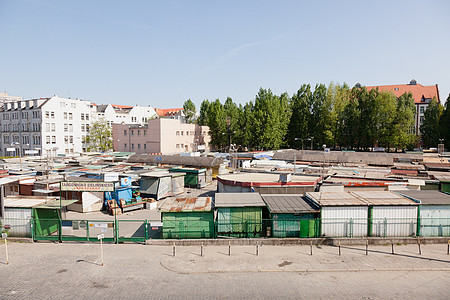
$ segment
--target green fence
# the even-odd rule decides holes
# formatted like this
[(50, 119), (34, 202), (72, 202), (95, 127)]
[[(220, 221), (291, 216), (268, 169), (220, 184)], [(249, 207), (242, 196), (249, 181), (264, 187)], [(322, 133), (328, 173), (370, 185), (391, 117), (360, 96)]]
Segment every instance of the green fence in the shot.
[(10, 237), (30, 237), (36, 240), (74, 241), (98, 241), (98, 235), (103, 234), (105, 242), (143, 242), (152, 239), (221, 238), (227, 237), (246, 238), (291, 238), (338, 237), (418, 237), (450, 237), (450, 218), (425, 218), (421, 219), (407, 218), (400, 219), (388, 218), (350, 219), (309, 219), (305, 220), (293, 219), (275, 219), (249, 220), (234, 222), (221, 223), (211, 220), (198, 220), (190, 221), (173, 219), (162, 222), (158, 220), (67, 220), (34, 218), (30, 219), (19, 219), (3, 218), (0, 229), (4, 231), (4, 225), (8, 225)]

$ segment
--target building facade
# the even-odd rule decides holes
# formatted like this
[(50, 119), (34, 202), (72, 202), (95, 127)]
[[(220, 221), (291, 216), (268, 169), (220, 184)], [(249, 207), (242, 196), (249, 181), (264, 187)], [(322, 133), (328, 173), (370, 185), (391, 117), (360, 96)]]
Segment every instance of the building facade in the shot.
[(434, 97), (440, 102), (439, 92), (438, 88), (438, 84), (433, 85), (429, 86), (424, 86), (418, 83), (414, 79), (408, 84), (391, 85), (377, 86), (368, 86), (366, 87), (369, 91), (374, 88), (378, 88), (379, 91), (383, 91), (392, 92), (398, 98), (405, 93), (411, 93), (413, 97), (415, 104), (416, 108), (415, 123), (415, 132), (418, 136), (420, 133), (420, 127), (423, 122), (424, 118), (424, 114), (429, 104)]
[(200, 126), (196, 124), (188, 124), (183, 122), (179, 119), (163, 118), (149, 119), (146, 126), (135, 125), (131, 124), (113, 124), (113, 141), (115, 151), (142, 153), (150, 153), (173, 154), (186, 152), (205, 151), (209, 151), (210, 138), (209, 133), (209, 127), (205, 126)]
[(150, 106), (133, 106), (110, 104), (104, 105), (97, 105), (97, 110), (96, 119), (105, 119), (111, 127), (113, 123), (119, 124), (121, 123), (130, 124), (134, 124), (145, 125), (149, 119), (153, 118), (157, 116), (157, 114), (154, 108)]
[[(41, 155), (46, 155), (71, 154), (83, 152), (83, 139), (88, 134), (92, 118), (95, 117), (96, 107), (89, 101), (77, 99), (62, 98), (56, 95), (50, 98), (45, 98), (6, 102), (0, 112), (1, 130), (0, 153), (4, 156), (14, 156), (30, 154)], [(14, 151), (8, 151), (14, 149)]]

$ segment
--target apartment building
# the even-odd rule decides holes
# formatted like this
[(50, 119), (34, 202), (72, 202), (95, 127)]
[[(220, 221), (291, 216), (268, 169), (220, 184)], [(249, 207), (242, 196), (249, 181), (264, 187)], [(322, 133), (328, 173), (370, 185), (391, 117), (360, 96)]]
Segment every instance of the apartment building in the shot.
[(152, 153), (173, 154), (185, 152), (202, 151), (209, 151), (210, 138), (209, 133), (209, 127), (185, 123), (180, 119), (162, 118), (148, 120), (147, 125), (121, 124), (113, 124), (113, 143), (115, 151), (119, 151), (141, 153)]
[[(0, 149), (1, 155), (6, 156), (24, 155), (32, 153), (40, 155), (46, 155), (47, 153), (51, 155), (79, 153), (84, 151), (82, 142), (84, 137), (88, 134), (92, 118), (96, 115), (96, 106), (89, 101), (77, 99), (62, 98), (56, 95), (49, 98), (44, 98), (6, 102), (0, 111), (1, 131)], [(13, 147), (15, 151), (7, 151), (12, 149)]]
[(114, 123), (137, 124), (141, 125), (145, 125), (149, 119), (153, 118), (157, 116), (156, 112), (154, 108), (150, 106), (133, 106), (110, 104), (106, 104), (102, 105), (97, 105), (97, 119), (105, 118), (110, 126)]
[(418, 83), (414, 79), (408, 84), (389, 85), (377, 86), (368, 86), (366, 87), (369, 91), (374, 88), (378, 88), (379, 91), (383, 91), (392, 92), (398, 98), (405, 93), (410, 92), (413, 96), (416, 108), (415, 123), (415, 132), (418, 136), (420, 133), (420, 126), (423, 122), (424, 118), (424, 114), (429, 104), (434, 97), (439, 101), (440, 101), (438, 86), (438, 84), (433, 85), (429, 86), (424, 86)]

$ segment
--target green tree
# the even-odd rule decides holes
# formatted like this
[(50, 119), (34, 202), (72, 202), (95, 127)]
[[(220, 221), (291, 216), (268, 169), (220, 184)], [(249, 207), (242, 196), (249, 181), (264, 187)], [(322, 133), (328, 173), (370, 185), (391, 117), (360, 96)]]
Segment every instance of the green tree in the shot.
[(104, 152), (109, 151), (113, 149), (112, 130), (105, 119), (101, 119), (94, 122), (90, 128), (89, 133), (84, 140), (84, 142), (88, 146), (86, 147), (89, 152), (94, 151), (99, 151)]
[(219, 99), (217, 99), (213, 102), (212, 102), (208, 110), (208, 120), (207, 124), (209, 127), (209, 131), (211, 138), (211, 144), (216, 150), (222, 149), (222, 151), (227, 144), (227, 138), (226, 133), (227, 131), (226, 112), (224, 108)]
[(405, 93), (398, 98), (395, 116), (393, 122), (392, 131), (394, 132), (393, 145), (395, 148), (402, 149), (409, 148), (413, 148), (414, 144), (416, 140), (416, 136), (414, 132), (414, 123), (416, 110), (413, 97), (411, 93)]
[(331, 145), (335, 147), (340, 144), (341, 137), (340, 135), (342, 131), (343, 122), (342, 118), (344, 110), (346, 106), (349, 102), (350, 96), (350, 90), (347, 84), (338, 85), (331, 82), (327, 89), (327, 95), (328, 101), (331, 105), (330, 118), (330, 127), (332, 139)]
[(420, 127), (420, 130), (424, 146), (429, 147), (435, 147), (439, 142), (439, 138), (441, 138), (439, 123), (443, 110), (442, 106), (436, 98), (433, 98), (426, 110), (424, 114), (424, 120)]
[(197, 120), (197, 124), (201, 126), (206, 126), (208, 121), (208, 111), (211, 105), (210, 101), (206, 99), (204, 100), (203, 100), (200, 106), (200, 110), (198, 119)]
[(440, 118), (439, 123), (440, 128), (441, 132), (441, 136), (442, 137), (439, 137), (444, 139), (445, 148), (450, 150), (450, 93), (449, 95), (444, 106), (444, 110)]
[(189, 99), (184, 102), (183, 107), (184, 112), (186, 121), (188, 123), (193, 123), (195, 120), (196, 108), (194, 103)]
[(309, 120), (311, 117), (311, 112), (309, 107), (311, 95), (311, 89), (310, 85), (303, 84), (300, 88), (292, 97), (290, 103), (292, 113), (289, 121), (288, 128), (288, 133), (287, 135), (288, 143), (291, 147), (298, 148), (302, 147), (302, 138), (304, 143), (307, 138), (311, 136), (309, 129)]
[(253, 129), (254, 139), (258, 148), (263, 149), (278, 149), (286, 144), (285, 137), (287, 133), (290, 115), (291, 115), (289, 104), (289, 98), (287, 94), (283, 94), (279, 96), (274, 95), (270, 89), (268, 90), (261, 88), (256, 96), (253, 108)]

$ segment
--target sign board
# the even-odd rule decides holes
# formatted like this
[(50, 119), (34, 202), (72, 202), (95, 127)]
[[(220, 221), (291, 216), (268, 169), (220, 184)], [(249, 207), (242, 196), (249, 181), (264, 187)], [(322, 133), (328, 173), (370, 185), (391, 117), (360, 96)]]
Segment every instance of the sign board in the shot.
[(107, 232), (107, 228), (103, 228), (102, 227), (101, 232)]
[(7, 148), (6, 151), (9, 152), (15, 152), (16, 150), (16, 148)]
[(108, 223), (104, 223), (96, 222), (97, 223), (92, 223), (94, 224), (94, 228), (106, 228), (108, 227)]
[(102, 240), (104, 238), (104, 234), (102, 234), (104, 233), (100, 234), (97, 236), (98, 240)]
[(2, 233), (2, 238), (5, 239), (7, 238), (7, 233)]
[(127, 177), (125, 178), (121, 178), (121, 185), (122, 187), (126, 187), (131, 186), (131, 177)]
[(115, 172), (112, 172), (108, 173), (104, 173), (104, 181), (107, 182), (114, 182), (119, 180), (119, 173)]
[(114, 191), (114, 183), (112, 182), (61, 182), (60, 185), (60, 190), (63, 191), (92, 191), (105, 192)]
[(153, 227), (161, 227), (163, 226), (163, 222), (150, 222), (150, 226)]
[(205, 150), (206, 149), (205, 145), (198, 145), (197, 148), (199, 150)]
[(24, 151), (26, 155), (34, 154), (38, 154), (39, 152), (36, 150), (26, 150)]
[(330, 153), (330, 148), (324, 148), (324, 152), (326, 153)]

